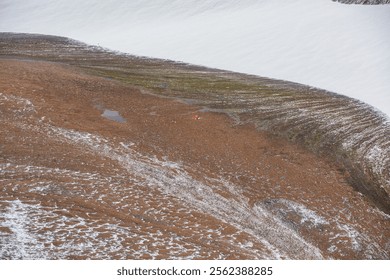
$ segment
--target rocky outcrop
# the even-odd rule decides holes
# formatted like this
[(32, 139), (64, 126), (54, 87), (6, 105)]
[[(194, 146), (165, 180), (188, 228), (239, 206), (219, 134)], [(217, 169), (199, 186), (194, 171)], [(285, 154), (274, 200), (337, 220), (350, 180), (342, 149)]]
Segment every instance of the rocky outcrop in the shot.
[(389, 4), (390, 4), (390, 0), (334, 0), (332, 1), (348, 4), (357, 4), (372, 5)]

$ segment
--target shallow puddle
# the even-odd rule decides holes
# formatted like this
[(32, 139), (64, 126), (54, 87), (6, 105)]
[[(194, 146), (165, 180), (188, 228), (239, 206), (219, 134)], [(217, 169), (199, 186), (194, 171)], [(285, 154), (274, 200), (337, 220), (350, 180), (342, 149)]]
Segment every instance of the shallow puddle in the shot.
[(120, 115), (118, 111), (109, 110), (105, 109), (101, 116), (102, 116), (110, 120), (115, 121), (121, 123), (123, 123), (127, 121)]

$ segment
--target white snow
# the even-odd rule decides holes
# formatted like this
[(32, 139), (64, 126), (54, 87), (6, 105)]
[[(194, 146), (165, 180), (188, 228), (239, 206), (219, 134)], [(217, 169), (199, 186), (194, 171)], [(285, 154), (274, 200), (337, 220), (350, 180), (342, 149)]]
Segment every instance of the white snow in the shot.
[(8, 238), (0, 235), (0, 256), (2, 257), (5, 255), (12, 254), (13, 258), (22, 259), (32, 259), (47, 258), (47, 255), (44, 254), (43, 245), (38, 242), (37, 238), (29, 233), (27, 228), (32, 221), (29, 216), (28, 209), (38, 208), (38, 206), (29, 206), (18, 200), (9, 202), (8, 210), (4, 213), (0, 213), (0, 218), (4, 218), (6, 222), (1, 222), (0, 226), (4, 226), (9, 228), (13, 234)]
[(390, 5), (345, 5), (328, 0), (196, 0), (179, 1), (167, 0), (131, 1), (109, 0), (105, 1), (89, 0), (82, 1), (72, 0), (3, 0), (0, 5), (0, 31), (41, 33), (66, 36), (86, 42), (137, 55), (165, 58), (252, 74), (293, 81), (329, 90), (359, 99), (390, 115), (390, 30)]

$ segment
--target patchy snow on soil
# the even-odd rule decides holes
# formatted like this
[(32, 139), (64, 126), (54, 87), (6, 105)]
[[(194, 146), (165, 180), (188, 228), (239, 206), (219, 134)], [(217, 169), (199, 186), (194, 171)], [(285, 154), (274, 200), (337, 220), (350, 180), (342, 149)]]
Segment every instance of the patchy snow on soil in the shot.
[[(257, 209), (253, 209), (248, 205), (247, 198), (240, 194), (238, 188), (221, 179), (206, 178), (208, 185), (195, 179), (178, 163), (166, 161), (140, 154), (136, 151), (120, 144), (120, 146), (112, 146), (107, 139), (95, 135), (49, 126), (49, 135), (58, 139), (63, 139), (82, 146), (89, 151), (114, 160), (121, 164), (136, 180), (137, 184), (158, 189), (171, 196), (179, 198), (196, 209), (206, 213), (228, 223), (258, 239), (272, 254), (266, 257), (271, 259), (282, 257), (292, 258), (319, 259), (323, 258), (318, 248), (307, 242), (295, 232)], [(213, 190), (221, 188), (231, 194), (232, 198), (226, 198)]]
[(0, 258), (3, 259), (11, 256), (14, 259), (47, 259), (43, 244), (38, 241), (36, 237), (28, 232), (28, 228), (34, 217), (31, 216), (32, 212), (36, 211), (40, 207), (36, 205), (29, 206), (23, 203), (19, 200), (13, 200), (15, 201), (4, 202), (9, 204), (5, 212), (0, 212), (0, 218), (4, 219), (4, 222), (0, 222), (0, 226), (4, 227), (8, 227), (12, 234), (11, 236), (1, 236), (0, 243)]
[(4, 0), (1, 5), (0, 14), (0, 32), (25, 32), (67, 36), (89, 43), (133, 54), (181, 61), (297, 82), (325, 89), (359, 99), (390, 115), (390, 37), (388, 26), (390, 26), (390, 5), (345, 5), (329, 0), (253, 0), (237, 1), (205, 0), (175, 1), (168, 0), (130, 1), (111, 0), (107, 1), (88, 0), (84, 1), (70, 0), (51, 1), (47, 0), (24, 1), (20, 0)]
[[(49, 208), (46, 209), (39, 205), (27, 204), (15, 199), (15, 201), (5, 201), (8, 205), (6, 212), (0, 213), (0, 218), (6, 219), (4, 222), (0, 222), (0, 226), (7, 227), (11, 230), (11, 234), (0, 234), (0, 259), (62, 259), (72, 255), (76, 256), (85, 254), (89, 254), (93, 258), (108, 258), (108, 254), (117, 251), (121, 252), (122, 258), (126, 258), (126, 250), (123, 250), (121, 242), (127, 237), (133, 237), (135, 242), (136, 240), (143, 237), (132, 231), (121, 227), (115, 224), (99, 224), (92, 220), (87, 220), (81, 217), (69, 217), (57, 214), (58, 210), (67, 211), (63, 209)], [(96, 238), (103, 234), (107, 234), (110, 238)], [(133, 250), (129, 247), (128, 252)], [(141, 250), (138, 254), (143, 254)]]
[[(23, 115), (28, 114), (36, 113), (36, 109), (33, 103), (28, 99), (23, 98), (15, 95), (9, 94), (5, 94), (1, 92), (0, 93), (0, 105), (6, 106), (8, 112), (13, 113), (11, 114), (15, 117), (25, 116)], [(1, 112), (4, 113), (8, 113), (6, 112)]]
[[(316, 206), (277, 197), (269, 198), (251, 204), (241, 187), (216, 174), (207, 177), (201, 167), (172, 161), (167, 157), (160, 157), (140, 152), (136, 144), (129, 140), (121, 141), (94, 133), (59, 127), (41, 117), (31, 118), (31, 113), (36, 113), (34, 105), (30, 100), (10, 94), (0, 93), (0, 104), (7, 109), (3, 111), (2, 119), (25, 131), (25, 135), (39, 135), (39, 139), (45, 139), (70, 146), (81, 153), (113, 164), (110, 175), (82, 171), (8, 162), (0, 163), (0, 183), (6, 195), (0, 202), (0, 259), (60, 259), (81, 256), (97, 259), (122, 258), (159, 258), (161, 251), (168, 250), (171, 258), (191, 259), (203, 257), (214, 258), (208, 247), (218, 243), (229, 246), (229, 250), (237, 252), (249, 258), (266, 259), (320, 259), (328, 257), (323, 255), (324, 250), (342, 257), (348, 249), (367, 258), (388, 258), (388, 253), (378, 245), (375, 237), (366, 234), (365, 230), (354, 224), (350, 215), (345, 218), (340, 215), (331, 216), (324, 205)], [(197, 219), (192, 218), (200, 213), (222, 223), (217, 228), (202, 226)], [(32, 198), (53, 196), (55, 201), (48, 205)], [(186, 235), (174, 230), (179, 215), (181, 229), (192, 234)], [(121, 213), (126, 213), (126, 218), (132, 221), (131, 226), (124, 227)], [(313, 235), (319, 235), (326, 244), (321, 249)], [(198, 243), (191, 240), (191, 235), (202, 236), (205, 241)], [(374, 149), (370, 157), (379, 156), (380, 150)], [(56, 201), (65, 197), (65, 207)], [(224, 232), (223, 226), (231, 227), (228, 235)], [(89, 211), (77, 211), (78, 206)], [(12, 198), (18, 193), (18, 199)], [(228, 258), (221, 254), (219, 258)]]

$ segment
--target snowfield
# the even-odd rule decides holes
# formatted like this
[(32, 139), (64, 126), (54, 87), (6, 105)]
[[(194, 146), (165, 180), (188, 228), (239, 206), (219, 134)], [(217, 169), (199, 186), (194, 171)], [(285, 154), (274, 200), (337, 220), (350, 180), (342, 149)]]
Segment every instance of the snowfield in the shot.
[(390, 5), (345, 5), (329, 0), (247, 0), (241, 1), (201, 0), (177, 1), (167, 0), (129, 1), (109, 0), (105, 1), (89, 0), (82, 1), (70, 0), (32, 0), (27, 2), (20, 0), (3, 0), (0, 6), (0, 31), (39, 33), (66, 36), (89, 43), (137, 55), (169, 59), (297, 82), (339, 93), (361, 100), (377, 108), (389, 116), (390, 112), (390, 43), (389, 29), (390, 23)]

